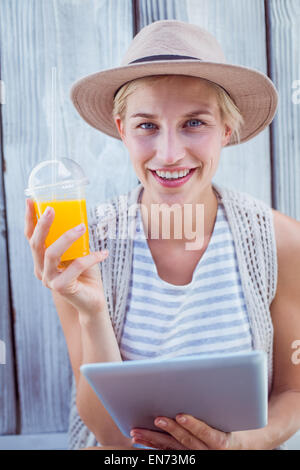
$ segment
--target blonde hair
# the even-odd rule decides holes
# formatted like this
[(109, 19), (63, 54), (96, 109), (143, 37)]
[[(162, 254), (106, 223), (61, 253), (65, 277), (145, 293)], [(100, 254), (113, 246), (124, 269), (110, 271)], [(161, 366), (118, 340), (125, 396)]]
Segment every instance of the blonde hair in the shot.
[[(234, 138), (238, 144), (240, 141), (240, 130), (244, 122), (244, 120), (238, 108), (225, 90), (215, 83), (199, 77), (199, 80), (205, 81), (209, 86), (215, 90), (223, 124), (228, 126), (232, 132), (231, 138)], [(115, 95), (113, 107), (113, 117), (119, 115), (122, 121), (125, 117), (126, 111), (126, 101), (129, 95), (131, 95), (140, 85), (147, 84), (153, 84), (163, 80), (171, 80), (175, 75), (159, 75), (157, 76), (149, 76), (136, 79), (127, 83), (120, 88)]]

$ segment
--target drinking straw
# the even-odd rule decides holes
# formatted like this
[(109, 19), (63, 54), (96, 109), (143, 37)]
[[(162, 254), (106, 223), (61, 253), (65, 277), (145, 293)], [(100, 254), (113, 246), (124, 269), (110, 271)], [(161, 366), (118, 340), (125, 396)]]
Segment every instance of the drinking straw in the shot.
[[(52, 182), (51, 180), (52, 185), (56, 183), (56, 175), (55, 166), (54, 162), (56, 161), (56, 67), (52, 67), (52, 107), (51, 112), (52, 110), (51, 119), (52, 117), (51, 128), (51, 150), (52, 172)], [(52, 190), (52, 202), (55, 198), (55, 186), (51, 186)]]

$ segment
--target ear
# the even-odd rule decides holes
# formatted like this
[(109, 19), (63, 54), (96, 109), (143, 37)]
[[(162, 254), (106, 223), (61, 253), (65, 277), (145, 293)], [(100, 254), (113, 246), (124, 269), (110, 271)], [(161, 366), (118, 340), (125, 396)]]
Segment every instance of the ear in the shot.
[(117, 129), (122, 140), (123, 142), (125, 139), (125, 135), (124, 124), (119, 115), (116, 115), (114, 119)]
[(232, 130), (226, 123), (225, 126), (223, 133), (222, 144), (223, 147), (227, 145), (230, 139), (232, 132)]

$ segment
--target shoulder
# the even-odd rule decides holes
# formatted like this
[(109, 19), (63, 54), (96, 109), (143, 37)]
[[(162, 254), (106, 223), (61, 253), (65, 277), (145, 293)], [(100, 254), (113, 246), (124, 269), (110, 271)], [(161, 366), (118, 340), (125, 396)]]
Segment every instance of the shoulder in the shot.
[(299, 291), (300, 267), (300, 222), (276, 210), (272, 209), (275, 236), (277, 253), (278, 269), (278, 288), (287, 292), (295, 290)]
[(248, 193), (238, 190), (219, 185), (214, 184), (213, 187), (217, 192), (224, 205), (228, 207), (234, 207), (242, 214), (248, 214), (255, 215), (262, 214), (267, 212), (269, 213), (271, 209), (269, 205), (263, 201)]
[(287, 256), (287, 257), (296, 256), (300, 256), (300, 222), (272, 208), (273, 221), (274, 225), (275, 236), (276, 240), (277, 252), (280, 257)]

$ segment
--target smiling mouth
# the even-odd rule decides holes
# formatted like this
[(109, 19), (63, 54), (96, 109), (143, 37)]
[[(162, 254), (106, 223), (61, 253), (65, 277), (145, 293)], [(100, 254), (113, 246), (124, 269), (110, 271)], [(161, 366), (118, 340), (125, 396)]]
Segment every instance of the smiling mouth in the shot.
[(172, 177), (170, 173), (157, 171), (159, 172), (153, 171), (155, 170), (150, 170), (157, 182), (158, 182), (162, 185), (170, 188), (180, 186), (184, 184), (191, 178), (193, 174), (196, 170), (196, 168), (192, 168), (187, 172), (185, 171), (182, 176), (176, 175), (178, 176)]
[(170, 170), (154, 170), (150, 169), (151, 172), (156, 174), (160, 178), (168, 181), (179, 180), (183, 178), (196, 169), (196, 167), (192, 168), (187, 168), (175, 170), (176, 169)]

